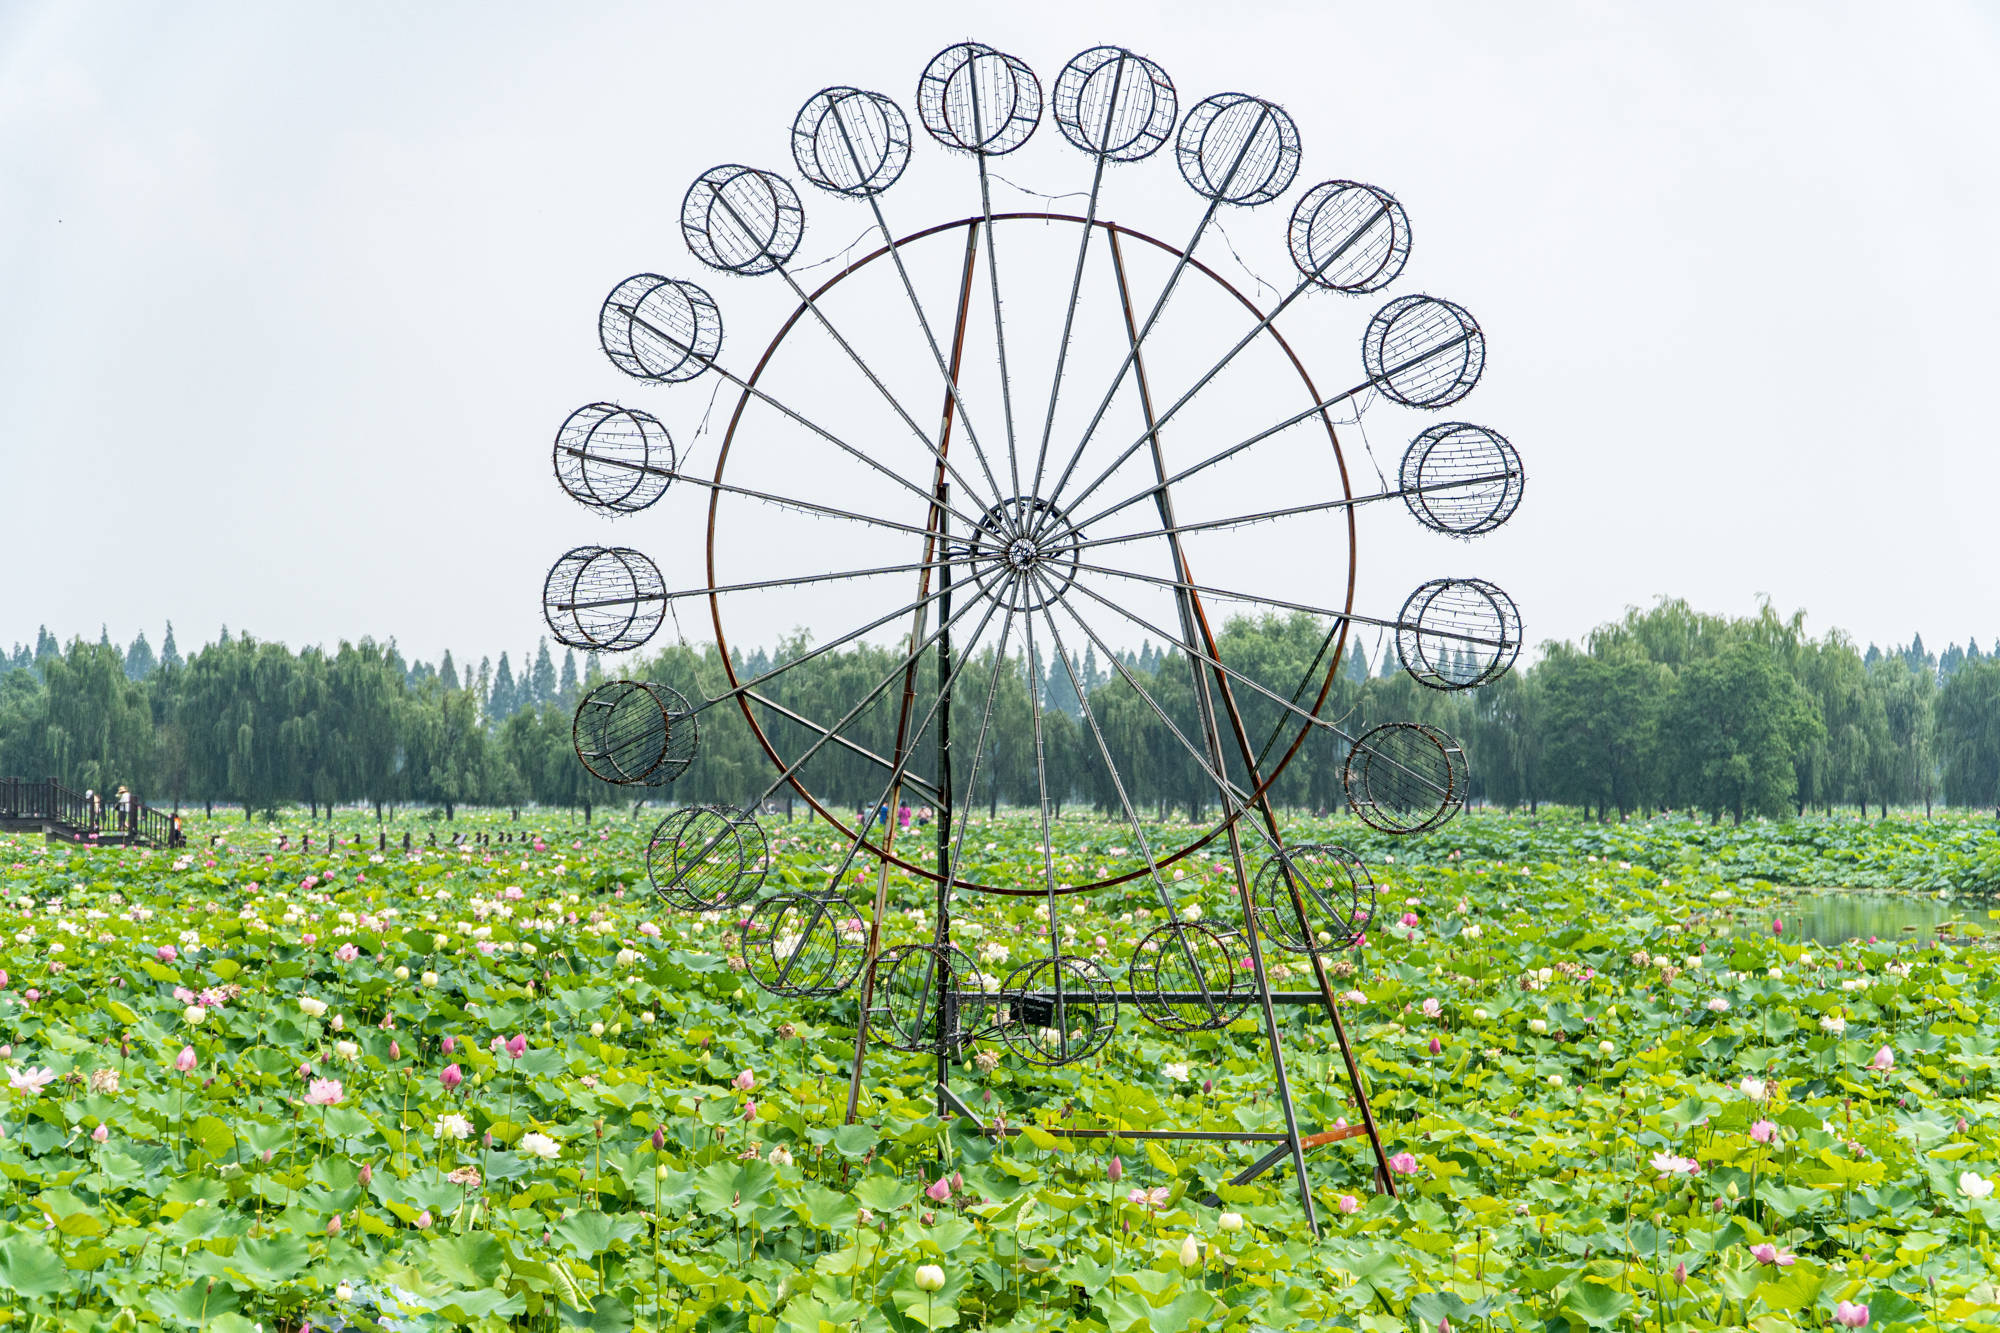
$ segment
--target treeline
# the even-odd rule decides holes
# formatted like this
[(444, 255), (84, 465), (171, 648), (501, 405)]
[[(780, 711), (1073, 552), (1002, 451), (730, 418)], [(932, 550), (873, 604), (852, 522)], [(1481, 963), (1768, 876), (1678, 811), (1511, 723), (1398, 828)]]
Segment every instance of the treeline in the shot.
[[(2000, 652), (1983, 656), (1975, 642), (1934, 657), (1922, 644), (1861, 650), (1838, 631), (1812, 638), (1799, 615), (1724, 619), (1668, 600), (1599, 628), (1581, 644), (1545, 643), (1537, 661), (1476, 692), (1427, 690), (1398, 669), (1392, 646), (1371, 665), (1354, 643), (1319, 713), (1338, 729), (1313, 729), (1272, 791), (1282, 806), (1325, 812), (1342, 806), (1341, 769), (1349, 738), (1385, 721), (1426, 721), (1459, 738), (1471, 759), (1474, 801), (1517, 809), (1561, 802), (1607, 817), (1670, 808), (1735, 819), (1816, 809), (2000, 805)], [(462, 674), (448, 653), (434, 668), (372, 641), (299, 651), (227, 633), (183, 659), (169, 630), (157, 657), (143, 644), (39, 642), (0, 661), (0, 774), (58, 777), (78, 787), (132, 786), (155, 804), (229, 802), (257, 812), (282, 805), (397, 804), (517, 806), (525, 802), (583, 808), (629, 796), (742, 804), (767, 793), (777, 772), (733, 701), (703, 707), (730, 684), (715, 649), (680, 646), (617, 661), (616, 674), (670, 685), (695, 705), (700, 753), (685, 775), (663, 792), (609, 788), (584, 771), (571, 745), (573, 707), (611, 665), (566, 654), (559, 669), (544, 643), (518, 678), (506, 658)], [(1205, 761), (1182, 742), (1201, 735), (1188, 660), (1150, 645), (1101, 663), (1093, 645), (1070, 643), (994, 674), (991, 656), (962, 665), (952, 755), (960, 802), (989, 807), (1034, 803), (1043, 774), (1058, 804), (1204, 816), (1216, 800)], [(1232, 621), (1222, 632), (1222, 655), (1285, 698), (1236, 688), (1247, 738), (1267, 764), (1292, 746), (1291, 685), (1324, 674), (1325, 623), (1300, 616)], [(795, 759), (820, 737), (790, 715), (831, 723), (895, 670), (901, 651), (859, 645), (824, 653), (761, 684), (753, 707), (780, 755)], [(810, 788), (848, 810), (881, 801), (898, 723), (901, 678), (797, 770)], [(737, 678), (748, 680), (811, 651), (803, 637), (736, 659)], [(916, 680), (912, 727), (930, 728), (936, 664), (927, 653)], [(937, 764), (921, 747), (904, 798), (920, 804)], [(965, 791), (990, 687), (992, 702), (974, 791)], [(1231, 739), (1224, 760), (1239, 779), (1243, 766)], [(1108, 750), (1121, 778), (1115, 784), (1100, 756)]]
[(55, 650), (45, 632), (34, 653), (14, 652), (0, 676), (0, 775), (57, 778), (76, 788), (132, 787), (153, 805), (234, 803), (251, 813), (297, 802), (317, 813), (336, 804), (432, 804), (454, 815), (459, 804), (588, 806), (601, 799), (601, 785), (580, 769), (569, 746), (571, 709), (597, 669), (587, 661), (581, 681), (573, 653), (558, 676), (544, 642), (532, 669), (515, 682), (503, 653), (500, 671), (461, 679), (448, 652), (439, 666), (405, 661), (393, 646), (368, 641), (298, 651), (224, 631), (218, 640), (182, 658), (170, 627), (156, 658), (142, 637), (123, 650), (105, 637)]

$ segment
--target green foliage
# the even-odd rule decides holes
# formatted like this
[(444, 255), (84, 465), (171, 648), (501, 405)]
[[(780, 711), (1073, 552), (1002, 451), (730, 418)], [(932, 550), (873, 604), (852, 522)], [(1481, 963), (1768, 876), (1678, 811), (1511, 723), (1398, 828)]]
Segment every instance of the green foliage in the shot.
[[(951, 1077), (965, 1098), (1027, 1131), (1000, 1143), (934, 1118), (933, 1062), (872, 1047), (858, 1124), (843, 1123), (855, 1004), (778, 1000), (743, 982), (731, 921), (674, 915), (624, 887), (636, 877), (641, 833), (573, 828), (510, 847), (267, 856), (263, 844), (193, 852), (73, 851), (0, 836), (9, 894), (0, 907), (0, 1012), (12, 1069), (52, 1072), (41, 1089), (0, 1093), (0, 1309), (26, 1328), (633, 1329), (1348, 1330), (1823, 1329), (1841, 1300), (1867, 1303), (1873, 1329), (1995, 1329), (1993, 1204), (1959, 1182), (2000, 1164), (2000, 1043), (1990, 1034), (2000, 955), (1979, 947), (1804, 943), (1771, 934), (1767, 872), (1818, 884), (1874, 876), (1915, 883), (1958, 863), (2000, 865), (2000, 837), (1974, 821), (1596, 822), (1475, 815), (1432, 838), (1371, 846), (1386, 909), (1362, 951), (1330, 960), (1389, 1150), (1415, 1159), (1395, 1199), (1374, 1196), (1365, 1139), (1321, 1147), (1311, 1161), (1323, 1239), (1310, 1238), (1287, 1179), (1225, 1184), (1246, 1159), (1230, 1144), (1062, 1140), (1044, 1127), (1270, 1129), (1278, 1124), (1265, 1037), (1254, 1020), (1193, 1037), (1163, 1034), (1127, 1014), (1100, 1055), (1054, 1072), (1027, 1065), (990, 1037)], [(1355, 1116), (1325, 1018), (1291, 1008), (1281, 1034), (1306, 1130)], [(1037, 901), (970, 896), (953, 909), (967, 945), (997, 977), (1047, 947)], [(1062, 906), (1061, 927), (1121, 980), (1158, 900), (1115, 892)], [(1013, 816), (973, 825), (985, 873), (1027, 881), (1041, 866), (1039, 821)], [(825, 824), (773, 823), (774, 876), (812, 884), (838, 848)], [(1058, 866), (1117, 860), (1124, 824), (1074, 813), (1055, 823)], [(1173, 892), (1228, 925), (1235, 888), (1204, 859)], [(897, 909), (882, 925), (890, 942), (923, 937), (923, 912)], [(1290, 830), (1362, 842), (1351, 820)], [(336, 1104), (309, 1105), (310, 1079), (339, 1079)], [(1284, 956), (1274, 984), (1305, 985), (1303, 962)], [(919, 1264), (944, 1270), (940, 1292), (916, 1288)], [(528, 1045), (518, 1061), (488, 1041), (519, 1033)], [(915, 883), (898, 879), (892, 902), (923, 904)], [(1226, 1230), (1210, 1189), (1245, 1221)]]
[[(1392, 646), (1377, 638), (1378, 674), (1367, 675), (1363, 639), (1306, 614), (1228, 620), (1218, 635), (1248, 744), (1266, 766), (1293, 755), (1269, 793), (1286, 810), (1322, 812), (1342, 807), (1347, 739), (1385, 721), (1431, 721), (1467, 745), (1474, 801), (1533, 811), (1553, 801), (1612, 817), (1672, 808), (1734, 820), (1848, 806), (1885, 815), (1891, 805), (2000, 805), (2000, 660), (1953, 648), (1944, 686), (1939, 661), (1921, 651), (1861, 654), (1838, 630), (1814, 640), (1800, 615), (1724, 619), (1665, 599), (1595, 630), (1583, 644), (1543, 644), (1540, 661), (1469, 694), (1425, 690), (1396, 667)], [(462, 806), (556, 805), (591, 812), (607, 795), (575, 762), (570, 719), (580, 691), (604, 679), (601, 663), (565, 652), (560, 670), (546, 640), (517, 677), (507, 655), (474, 673), (405, 663), (393, 646), (367, 641), (299, 652), (227, 634), (186, 660), (171, 650), (142, 672), (132, 652), (79, 642), (0, 673), (0, 773), (59, 777), (78, 788), (132, 785), (154, 804), (225, 801), (259, 813), (283, 804), (432, 804), (453, 820)], [(1111, 645), (1060, 627), (1032, 647), (1016, 636), (998, 670), (990, 648), (960, 665), (954, 763), (963, 783), (978, 752), (978, 791), (957, 793), (966, 808), (1037, 804), (1044, 782), (1055, 810), (1080, 803), (1103, 815), (1212, 816), (1215, 789), (1198, 743), (1196, 665), (1173, 647), (1112, 656)], [(866, 756), (894, 751), (905, 684), (903, 648), (890, 640), (819, 646), (800, 633), (726, 661), (716, 648), (675, 644), (619, 662), (619, 675), (671, 685), (699, 706), (700, 759), (671, 791), (677, 801), (743, 804), (766, 790), (775, 769), (728, 690), (758, 681), (749, 710), (788, 761), (813, 749), (820, 734), (800, 719), (843, 722), (841, 744), (821, 744), (797, 770), (806, 786), (836, 809), (855, 810), (883, 799), (883, 766)], [(936, 656), (925, 654), (908, 684), (918, 700), (934, 698)], [(927, 709), (919, 709), (918, 778), (931, 774)], [(1310, 707), (1339, 728), (1302, 727), (1295, 708)], [(1246, 777), (1232, 736), (1223, 763), (1238, 782)]]

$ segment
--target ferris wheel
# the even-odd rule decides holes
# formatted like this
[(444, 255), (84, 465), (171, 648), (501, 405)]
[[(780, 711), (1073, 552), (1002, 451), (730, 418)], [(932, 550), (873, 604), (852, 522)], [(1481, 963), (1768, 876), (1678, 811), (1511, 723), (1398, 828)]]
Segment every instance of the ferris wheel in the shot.
[[(735, 163), (705, 171), (686, 191), (679, 222), (688, 252), (707, 269), (781, 285), (796, 303), (761, 351), (726, 351), (720, 302), (695, 281), (646, 272), (617, 283), (598, 315), (602, 350), (625, 375), (660, 385), (719, 379), (734, 398), (714, 461), (697, 469), (653, 411), (601, 401), (575, 411), (556, 434), (553, 466), (567, 494), (598, 510), (632, 514), (675, 492), (681, 523), (704, 522), (705, 567), (669, 581), (646, 554), (626, 546), (580, 546), (559, 558), (544, 584), (544, 614), (562, 643), (603, 652), (638, 648), (682, 609), (706, 613), (727, 687), (709, 696), (689, 682), (612, 681), (589, 694), (574, 720), (578, 756), (605, 781), (664, 786), (697, 762), (703, 714), (728, 708), (745, 720), (770, 772), (739, 804), (681, 806), (663, 819), (647, 848), (653, 888), (676, 908), (733, 913), (752, 978), (777, 994), (827, 997), (860, 988), (855, 1088), (867, 1035), (940, 1060), (985, 1035), (1040, 1065), (1082, 1059), (1109, 1040), (1121, 1000), (1169, 1031), (1223, 1027), (1259, 1005), (1283, 1088), (1266, 945), (1303, 958), (1348, 1051), (1325, 961), (1360, 937), (1374, 914), (1373, 880), (1351, 851), (1287, 840), (1272, 789), (1316, 738), (1338, 741), (1349, 808), (1372, 827), (1400, 835), (1438, 828), (1464, 804), (1469, 772), (1459, 744), (1432, 726), (1397, 722), (1349, 735), (1327, 704), (1359, 632), (1393, 640), (1404, 670), (1427, 688), (1468, 690), (1507, 672), (1522, 642), (1515, 603), (1482, 578), (1429, 578), (1396, 607), (1356, 606), (1357, 510), (1392, 503), (1437, 534), (1471, 539), (1512, 517), (1525, 479), (1515, 448), (1494, 429), (1449, 419), (1415, 433), (1393, 480), (1357, 487), (1338, 427), (1373, 402), (1437, 413), (1465, 399), (1485, 369), (1485, 334), (1464, 307), (1428, 294), (1387, 295), (1412, 253), (1407, 212), (1386, 189), (1336, 178), (1298, 192), (1284, 232), (1293, 285), (1261, 304), (1197, 251), (1237, 213), (1280, 202), (1297, 182), (1302, 150), (1294, 120), (1271, 100), (1223, 92), (1185, 109), (1161, 66), (1120, 47), (1093, 47), (1064, 65), (1049, 96), (1023, 60), (969, 41), (937, 54), (916, 84), (916, 121), (931, 141), (967, 159), (978, 210), (908, 229), (886, 207), (918, 143), (905, 109), (881, 93), (832, 86), (809, 97), (791, 125), (792, 165), (844, 227), (869, 226), (869, 248), (825, 276), (800, 261), (806, 203), (784, 173)], [(1047, 117), (1089, 172), (1080, 212), (996, 209), (996, 161), (1025, 145)], [(1169, 153), (1193, 198), (1191, 232), (1170, 241), (1099, 212), (1108, 173)], [(1025, 897), (1048, 906), (1046, 947), (999, 977), (952, 941), (953, 914), (982, 899)], [(841, 852), (811, 889), (774, 889), (760, 810), (781, 791), (803, 799), (838, 832)], [(1111, 972), (1059, 931), (1061, 901), (1117, 887), (1156, 899), (1162, 915)], [(1054, 844), (1050, 748), (1069, 744), (1123, 841), (1073, 865)], [(1358, 362), (1315, 368), (1279, 322), (1309, 303), (1357, 301)], [(1035, 875), (973, 836), (964, 811), (999, 798), (1034, 809), (1040, 834)], [(1142, 817), (1139, 779), (1171, 765), (1213, 792), (1213, 816), (1171, 825)], [(882, 934), (892, 886), (935, 907), (927, 938), (892, 947)], [(804, 610), (833, 631), (764, 662), (739, 651)], [(1242, 618), (1281, 622), (1312, 649), (1276, 660)], [(878, 815), (914, 798), (939, 814), (921, 837)], [(1172, 670), (1135, 670), (1132, 646), (1164, 648)], [(1001, 755), (1034, 779), (1001, 792)], [(1288, 1146), (1302, 1153), (1287, 1091)]]

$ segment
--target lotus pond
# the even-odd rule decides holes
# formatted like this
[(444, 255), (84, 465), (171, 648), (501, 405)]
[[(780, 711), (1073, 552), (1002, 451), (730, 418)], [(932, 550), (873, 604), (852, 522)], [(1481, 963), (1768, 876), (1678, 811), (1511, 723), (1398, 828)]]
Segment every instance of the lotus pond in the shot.
[[(931, 1062), (873, 1048), (858, 1124), (843, 1124), (856, 1003), (771, 997), (731, 965), (733, 919), (673, 914), (645, 890), (642, 823), (586, 827), (541, 814), (540, 837), (462, 847), (363, 843), (278, 852), (267, 824), (197, 820), (186, 852), (70, 851), (0, 835), (0, 1174), (0, 1325), (15, 1329), (917, 1329), (1761, 1330), (1998, 1328), (1992, 1179), (2000, 1169), (2000, 953), (1940, 944), (1929, 929), (1817, 940), (1769, 927), (1801, 901), (1770, 883), (1851, 885), (1963, 890), (2000, 859), (1990, 824), (1834, 821), (1718, 830), (1672, 820), (1624, 828), (1478, 814), (1418, 843), (1370, 842), (1347, 820), (1318, 831), (1364, 851), (1382, 887), (1375, 929), (1334, 967), (1401, 1194), (1376, 1196), (1365, 1139), (1323, 1146), (1309, 1158), (1324, 1238), (1308, 1235), (1288, 1172), (1228, 1186), (1251, 1152), (1221, 1144), (1062, 1140), (1044, 1128), (1281, 1128), (1260, 1026), (1178, 1037), (1123, 1011), (1113, 1040), (1087, 1061), (1047, 1071), (988, 1041), (951, 1076), (973, 1107), (1026, 1129), (999, 1143), (933, 1115)], [(961, 903), (960, 938), (996, 976), (1045, 949), (1050, 930), (1118, 978), (1161, 903), (1116, 891), (1047, 911), (1037, 899)], [(1281, 1033), (1305, 1130), (1332, 1128), (1355, 1116), (1323, 1013), (1298, 1008)], [(823, 824), (772, 825), (774, 878), (807, 885), (839, 856)], [(1034, 820), (1005, 816), (972, 829), (991, 866), (1033, 884), (1043, 857)], [(1121, 826), (1068, 816), (1051, 842), (1065, 875), (1125, 857)], [(1182, 866), (1187, 907), (1234, 925), (1229, 869), (1204, 852)], [(899, 882), (886, 940), (924, 938), (925, 896)], [(1970, 938), (1989, 914), (1962, 896), (1942, 908)], [(477, 815), (459, 826), (497, 836), (530, 826)]]

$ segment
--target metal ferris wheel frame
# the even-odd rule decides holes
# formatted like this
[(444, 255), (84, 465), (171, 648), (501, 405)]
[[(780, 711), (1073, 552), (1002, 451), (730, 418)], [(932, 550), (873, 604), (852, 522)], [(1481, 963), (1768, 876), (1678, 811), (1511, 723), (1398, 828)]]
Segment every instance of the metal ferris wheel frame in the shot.
[[(717, 567), (716, 540), (728, 461), (746, 410), (757, 398), (752, 392), (787, 338), (820, 300), (845, 280), (909, 244), (963, 229), (968, 233), (966, 279), (961, 282), (956, 315), (961, 346), (973, 291), (971, 276), (978, 229), (996, 222), (1077, 223), (1111, 238), (1127, 237), (1144, 243), (1209, 279), (1243, 308), (1283, 352), (1320, 416), (1338, 469), (1345, 519), (1348, 576), (1329, 651), (1321, 650), (1327, 664), (1307, 712), (1318, 715), (1345, 660), (1356, 585), (1358, 540), (1353, 488), (1333, 418), (1302, 359), (1265, 311), (1217, 271), (1167, 242), (1117, 222), (1062, 213), (1010, 212), (966, 217), (903, 235), (854, 260), (805, 296), (779, 328), (747, 376), (722, 439), (714, 469), (705, 546), (710, 589), (722, 584)], [(747, 686), (732, 659), (720, 592), (710, 591), (707, 598), (721, 661), (730, 688), (760, 748), (804, 801), (867, 854), (929, 881), (942, 881), (956, 868), (942, 862), (938, 870), (895, 854), (890, 846), (871, 841), (864, 828), (851, 828), (794, 773), (752, 708), (753, 701), (770, 706)], [(1254, 804), (1263, 800), (1314, 730), (1312, 719), (1298, 721), (1293, 738), (1273, 765), (1251, 764), (1249, 790), (1200, 838), (1152, 858), (1155, 866), (1170, 866), (1214, 842)], [(1053, 889), (1059, 895), (1087, 892), (1150, 877), (1154, 869), (1142, 865), (1121, 874)], [(983, 883), (961, 877), (952, 878), (952, 887), (1007, 896), (1044, 896), (1049, 889)], [(1199, 623), (1207, 656), (1219, 657), (1199, 587), (1185, 589)], [(956, 396), (948, 393), (940, 453), (948, 453)], [(1130, 290), (1121, 264), (1114, 266), (1127, 315), (1131, 313)], [(1224, 705), (1235, 714), (1234, 692), (1223, 679)], [(921, 603), (912, 602), (893, 615), (913, 613)], [(1134, 359), (1143, 376), (1143, 359)], [(997, 658), (995, 672), (1006, 668)]]
[[(1402, 406), (1435, 409), (1462, 399), (1485, 369), (1485, 335), (1464, 308), (1424, 294), (1397, 296), (1377, 311), (1362, 338), (1362, 383), (1325, 397), (1275, 321), (1310, 290), (1373, 294), (1400, 276), (1411, 245), (1407, 214), (1388, 192), (1345, 179), (1313, 185), (1295, 207), (1285, 241), (1302, 280), (1267, 312), (1193, 253), (1222, 206), (1267, 204), (1291, 188), (1301, 159), (1297, 126), (1277, 104), (1237, 92), (1213, 95), (1181, 114), (1173, 84), (1156, 63), (1118, 47), (1092, 47), (1067, 63), (1054, 87), (1052, 115), (1067, 141), (1096, 160), (1085, 213), (994, 211), (989, 160), (1025, 145), (1043, 117), (1043, 87), (1023, 60), (970, 41), (935, 56), (917, 85), (918, 118), (933, 139), (976, 160), (980, 212), (896, 237), (879, 204), (911, 159), (910, 118), (887, 96), (842, 86), (815, 93), (792, 123), (793, 162), (815, 187), (868, 205), (883, 243), (808, 292), (791, 266), (804, 230), (804, 204), (783, 175), (733, 163), (702, 173), (683, 198), (679, 220), (690, 251), (711, 269), (782, 278), (799, 300), (745, 379), (721, 366), (721, 308), (696, 284), (643, 273), (619, 283), (599, 311), (599, 341), (621, 371), (662, 384), (713, 372), (740, 390), (710, 478), (688, 475), (663, 424), (645, 412), (600, 402), (574, 412), (557, 436), (554, 471), (573, 499), (616, 514), (647, 508), (676, 480), (710, 490), (704, 585), (670, 593), (653, 561), (632, 548), (578, 547), (557, 562), (543, 588), (544, 614), (563, 643), (619, 651), (647, 641), (678, 598), (705, 596), (728, 689), (693, 704), (670, 687), (615, 681), (583, 701), (575, 724), (579, 760), (606, 781), (663, 786), (692, 761), (700, 712), (734, 701), (778, 777), (745, 807), (684, 805), (662, 820), (647, 848), (647, 871), (663, 901), (691, 912), (741, 908), (742, 966), (773, 994), (826, 997), (861, 987), (846, 1116), (856, 1118), (871, 1025), (888, 1046), (936, 1056), (939, 1115), (963, 1114), (992, 1136), (1020, 1131), (983, 1122), (950, 1088), (950, 1065), (974, 1039), (996, 1038), (1033, 1065), (1067, 1064), (1102, 1047), (1122, 999), (1167, 1032), (1219, 1029), (1258, 1006), (1285, 1131), (1057, 1130), (1075, 1137), (1191, 1138), (1278, 1143), (1234, 1182), (1251, 1180), (1289, 1153), (1307, 1226), (1318, 1233), (1305, 1150), (1365, 1132), (1382, 1192), (1397, 1192), (1325, 958), (1358, 942), (1375, 914), (1375, 885), (1359, 858), (1341, 847), (1287, 843), (1270, 792), (1316, 730), (1349, 743), (1341, 778), (1352, 811), (1374, 828), (1407, 835), (1438, 827), (1464, 804), (1469, 773), (1457, 742), (1421, 723), (1386, 723), (1354, 737), (1322, 716), (1356, 624), (1392, 629), (1406, 672), (1428, 689), (1472, 689), (1506, 672), (1521, 644), (1518, 609), (1482, 579), (1435, 579), (1419, 587), (1393, 619), (1357, 614), (1358, 506), (1400, 498), (1424, 527), (1464, 539), (1511, 518), (1525, 477), (1506, 438), (1460, 421), (1431, 428), (1410, 446), (1395, 487), (1356, 496), (1331, 409), (1372, 391)], [(951, 706), (983, 633), (1004, 609), (990, 676), (962, 796), (974, 796), (1016, 617), (1020, 618), (1041, 830), (1039, 888), (992, 883), (963, 874), (967, 818), (956, 818)], [(1145, 865), (1083, 883), (1057, 884), (1036, 616), (1040, 616)], [(1221, 816), (1184, 846), (1153, 848), (1055, 616), (1058, 606), (1213, 787)], [(1039, 442), (1017, 419), (996, 241), (998, 223), (1081, 228)], [(1347, 582), (1335, 607), (1202, 583), (1188, 559), (1187, 534), (1322, 514), (1345, 509)], [(726, 495), (923, 540), (919, 560), (725, 583), (717, 566)], [(738, 671), (725, 628), (724, 595), (914, 574), (917, 599), (754, 676)], [(724, 479), (751, 404), (767, 406), (926, 505), (922, 524)], [(810, 316), (930, 456), (908, 476), (768, 392), (765, 371)], [(921, 424), (823, 309), (821, 299), (887, 257), (934, 359), (944, 403), (935, 429)], [(1190, 479), (1319, 416), (1340, 479), (1338, 496), (1183, 523), (1174, 506)], [(1311, 404), (1193, 464), (1169, 470), (1160, 431), (1252, 343), (1279, 348)], [(1049, 453), (1088, 257), (1102, 236), (1116, 277), (1123, 361), (1066, 461)], [(1255, 324), (1168, 406), (1157, 406), (1143, 348), (1187, 272), (1206, 278)], [(1362, 1123), (1320, 1135), (1301, 1133), (1273, 1009), (1286, 1003), (1325, 1008)], [(1135, 944), (1122, 992), (1092, 955), (1065, 949), (1055, 899), (1150, 878), (1168, 918)], [(1097, 215), (1106, 164), (1141, 161), (1171, 144), (1182, 178), (1208, 205), (1182, 247)], [(956, 890), (1047, 900), (1047, 949), (993, 988), (951, 940)], [(1312, 616), (1325, 637), (1290, 697), (1226, 660), (1210, 603), (1239, 603)], [(758, 688), (884, 627), (909, 649), (842, 718), (815, 720)], [(787, 786), (838, 830), (847, 854), (818, 892), (766, 892), (769, 847), (754, 811)], [(1192, 684), (1192, 725), (1177, 723), (1079, 609), (1086, 600), (1178, 650)], [(1006, 456), (982, 443), (961, 397), (961, 372), (983, 236)], [(1163, 869), (1220, 840), (1226, 841), (1246, 958), (1231, 954), (1236, 935), (1182, 913)], [(904, 247), (965, 231), (949, 359), (904, 263)], [(881, 797), (849, 827), (801, 772), (828, 745), (889, 772)], [(935, 886), (930, 942), (882, 947), (892, 868)], [(897, 849), (898, 820), (870, 840), (869, 811), (899, 807), (906, 788), (938, 805), (934, 868)], [(1129, 376), (1145, 428), (1094, 476), (1077, 471)], [(1123, 241), (1173, 266), (1149, 311), (1134, 306)], [(896, 740), (884, 756), (846, 733), (882, 699), (893, 699)], [(1315, 989), (1274, 992), (1264, 945), (1305, 955)], [(1120, 567), (1116, 544), (1165, 538), (1168, 575)], [(847, 900), (846, 873), (863, 855), (877, 869), (871, 916)], [(1238, 691), (1280, 710), (1262, 747), (1254, 743)], [(1135, 457), (1150, 482), (1116, 500), (1091, 499)], [(1134, 611), (1121, 588), (1169, 593), (1166, 627)], [(1093, 526), (1150, 501), (1159, 523), (1108, 535)], [(772, 733), (779, 718), (812, 737), (791, 760)], [(914, 724), (924, 659), (935, 655), (928, 710)], [(911, 768), (927, 734), (937, 746), (932, 780)], [(1269, 851), (1253, 874), (1246, 839)], [(982, 610), (965, 644), (953, 627)], [(1087, 579), (1123, 579), (1108, 597)]]

